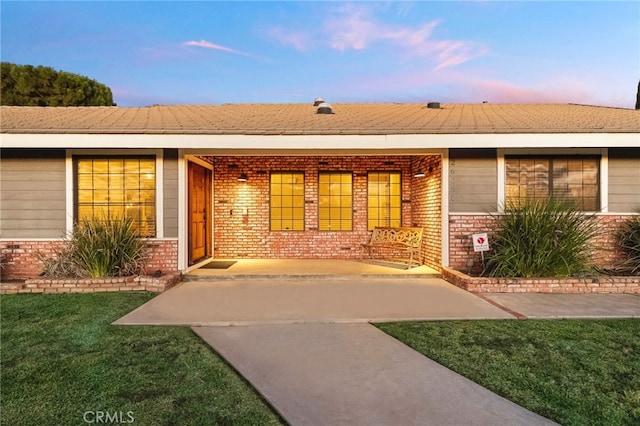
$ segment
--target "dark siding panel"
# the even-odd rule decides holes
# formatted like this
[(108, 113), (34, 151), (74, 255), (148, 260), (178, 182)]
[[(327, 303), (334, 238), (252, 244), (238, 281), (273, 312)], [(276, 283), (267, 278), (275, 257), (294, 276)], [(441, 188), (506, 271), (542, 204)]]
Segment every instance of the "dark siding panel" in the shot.
[(2, 150), (2, 158), (0, 164), (0, 185), (2, 189), (0, 193), (0, 238), (59, 238), (63, 235), (66, 225), (66, 184), (65, 161), (64, 150)]
[(169, 238), (178, 238), (178, 151), (174, 149), (164, 149), (164, 166), (163, 170), (164, 178), (163, 184), (164, 188), (163, 201), (164, 237)]
[(450, 151), (449, 180), (450, 178), (449, 212), (486, 212), (495, 211), (497, 207), (497, 154), (495, 149), (456, 149)]
[(612, 213), (628, 213), (640, 211), (640, 149), (613, 149), (609, 150), (609, 202), (608, 211)]

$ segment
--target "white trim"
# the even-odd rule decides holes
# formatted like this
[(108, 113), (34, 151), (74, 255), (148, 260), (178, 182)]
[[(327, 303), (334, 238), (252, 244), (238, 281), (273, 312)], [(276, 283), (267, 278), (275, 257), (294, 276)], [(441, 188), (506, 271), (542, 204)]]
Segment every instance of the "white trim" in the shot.
[[(239, 155), (251, 155), (270, 153), (274, 155), (324, 155), (329, 152), (340, 156), (351, 151), (355, 156), (364, 153), (375, 155), (377, 150), (380, 155), (395, 151), (408, 155), (416, 155), (430, 153), (435, 149), (450, 148), (517, 148), (638, 147), (639, 133), (537, 133), (463, 134), (407, 134), (371, 135), (216, 135), (194, 134), (80, 134), (66, 133), (56, 134), (2, 133), (0, 137), (0, 145), (5, 148), (69, 148), (80, 149), (86, 147), (117, 149), (136, 148), (142, 149), (173, 148), (192, 149), (203, 155), (238, 155), (229, 151), (247, 151)], [(310, 153), (310, 149), (318, 152)]]
[(505, 204), (506, 196), (506, 168), (504, 154), (505, 156), (504, 149), (498, 149), (497, 152), (497, 209), (499, 213), (503, 213)]
[(186, 222), (187, 218), (186, 206), (187, 200), (187, 174), (186, 167), (187, 161), (185, 157), (183, 149), (179, 149), (177, 161), (178, 161), (178, 270), (183, 271), (187, 269), (188, 263), (188, 252), (187, 235), (188, 231)]
[(156, 152), (156, 220), (156, 238), (164, 238), (164, 169), (163, 171), (164, 163), (164, 149), (157, 149)]
[(600, 202), (601, 209), (600, 212), (607, 213), (608, 209), (609, 182), (608, 149), (603, 147), (601, 151), (600, 174), (600, 193), (601, 197)]
[(65, 235), (69, 236), (73, 232), (74, 216), (74, 205), (75, 183), (75, 179), (73, 167), (73, 150), (69, 149), (66, 149), (65, 170), (66, 177), (65, 194), (66, 226)]
[(449, 267), (449, 251), (450, 247), (449, 240), (449, 187), (450, 184), (449, 177), (449, 150), (443, 150), (441, 157), (441, 165), (442, 169), (441, 174), (441, 213), (442, 217), (441, 232), (442, 247), (441, 248), (441, 266), (445, 267)]

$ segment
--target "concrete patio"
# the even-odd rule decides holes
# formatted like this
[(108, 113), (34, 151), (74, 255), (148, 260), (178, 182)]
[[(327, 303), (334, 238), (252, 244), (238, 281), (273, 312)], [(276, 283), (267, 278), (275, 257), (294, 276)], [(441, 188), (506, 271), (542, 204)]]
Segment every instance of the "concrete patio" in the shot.
[(406, 265), (399, 261), (366, 259), (362, 260), (352, 259), (216, 259), (216, 261), (233, 261), (237, 262), (225, 269), (208, 269), (202, 266), (209, 261), (204, 262), (197, 268), (185, 274), (184, 279), (188, 281), (197, 280), (216, 280), (220, 279), (286, 277), (299, 279), (336, 278), (352, 278), (356, 277), (369, 278), (401, 278), (405, 277), (414, 278), (423, 278), (442, 277), (438, 271), (425, 265), (405, 269)]
[(279, 276), (268, 278), (240, 278), (212, 281), (187, 281), (160, 295), (115, 322), (119, 325), (220, 325), (280, 324), (287, 323), (343, 323), (430, 319), (466, 319), (477, 318), (507, 319), (515, 317), (484, 300), (438, 278), (418, 279), (396, 278), (351, 278), (347, 277), (327, 279), (308, 278), (300, 279)]

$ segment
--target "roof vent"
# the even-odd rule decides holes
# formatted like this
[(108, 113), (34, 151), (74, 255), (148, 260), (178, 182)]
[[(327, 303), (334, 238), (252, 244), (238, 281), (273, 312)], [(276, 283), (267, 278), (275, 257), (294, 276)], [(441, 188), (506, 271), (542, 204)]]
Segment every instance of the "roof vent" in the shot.
[(325, 102), (326, 101), (322, 98), (319, 97), (315, 99), (314, 102), (313, 106), (316, 107), (320, 105), (320, 104)]
[(427, 108), (430, 109), (440, 109), (440, 103), (438, 102), (430, 102), (427, 104)]
[(317, 114), (333, 114), (333, 112), (332, 108), (330, 104), (325, 102), (323, 102), (319, 104), (317, 110)]

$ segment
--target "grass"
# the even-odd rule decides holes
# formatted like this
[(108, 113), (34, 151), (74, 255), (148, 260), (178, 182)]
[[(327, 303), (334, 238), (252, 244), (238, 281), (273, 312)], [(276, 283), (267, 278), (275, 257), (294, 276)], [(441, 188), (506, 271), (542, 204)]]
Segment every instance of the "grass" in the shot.
[[(30, 295), (6, 295), (1, 297), (1, 411), (0, 423), (4, 425), (62, 425), (85, 424), (84, 413), (100, 411), (119, 416), (122, 422), (147, 425), (273, 425), (284, 423), (244, 380), (189, 329), (183, 327), (111, 326), (111, 322), (152, 298), (149, 293), (98, 293), (94, 294)], [(87, 420), (96, 420), (91, 413)]]
[(515, 321), (453, 321), (376, 324), (377, 327), (439, 363), (461, 374), (516, 403), (564, 425), (640, 425), (640, 320), (634, 319), (616, 320), (537, 320)]

